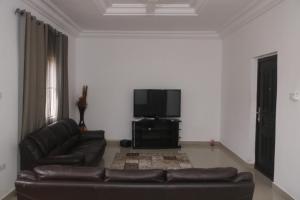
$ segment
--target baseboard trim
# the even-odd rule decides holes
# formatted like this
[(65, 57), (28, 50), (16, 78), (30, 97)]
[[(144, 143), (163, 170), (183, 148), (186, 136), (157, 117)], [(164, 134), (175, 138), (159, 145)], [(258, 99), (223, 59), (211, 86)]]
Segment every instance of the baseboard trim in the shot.
[(235, 159), (239, 161), (241, 163), (247, 168), (251, 170), (255, 169), (254, 168), (254, 164), (247, 163), (247, 162), (240, 157), (227, 147), (220, 142), (220, 147), (225, 151), (234, 157), (235, 157)]
[[(204, 146), (202, 145), (206, 146), (211, 144), (210, 143), (209, 141), (180, 141), (179, 143), (182, 145), (199, 145)], [(215, 144), (217, 146), (221, 143), (216, 141)]]
[(107, 140), (107, 145), (114, 145), (112, 146), (118, 145), (119, 147), (120, 143), (120, 140)]
[(272, 187), (274, 190), (276, 192), (285, 199), (288, 200), (294, 200), (296, 199), (292, 197), (286, 192), (277, 185), (274, 183), (272, 183)]
[(15, 196), (16, 196), (16, 194), (15, 189), (12, 189), (12, 190), (2, 197), (1, 200), (4, 200), (9, 199)]

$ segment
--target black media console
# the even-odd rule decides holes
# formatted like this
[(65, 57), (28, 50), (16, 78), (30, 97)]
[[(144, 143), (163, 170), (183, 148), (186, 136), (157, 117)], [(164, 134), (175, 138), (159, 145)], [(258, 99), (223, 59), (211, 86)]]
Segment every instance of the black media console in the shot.
[(178, 143), (179, 139), (179, 128), (180, 120), (158, 119), (143, 119), (139, 121), (132, 121), (132, 147), (135, 148), (141, 148), (139, 149), (148, 148), (156, 149), (159, 148), (180, 148)]

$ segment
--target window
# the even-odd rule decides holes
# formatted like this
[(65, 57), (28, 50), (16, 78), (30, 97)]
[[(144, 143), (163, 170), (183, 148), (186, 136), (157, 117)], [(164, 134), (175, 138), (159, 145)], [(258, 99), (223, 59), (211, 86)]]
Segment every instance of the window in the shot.
[(56, 62), (55, 58), (51, 58), (48, 63), (47, 69), (47, 73), (46, 92), (46, 118), (47, 122), (51, 122), (50, 123), (57, 120), (58, 107), (58, 103), (57, 84), (57, 75)]

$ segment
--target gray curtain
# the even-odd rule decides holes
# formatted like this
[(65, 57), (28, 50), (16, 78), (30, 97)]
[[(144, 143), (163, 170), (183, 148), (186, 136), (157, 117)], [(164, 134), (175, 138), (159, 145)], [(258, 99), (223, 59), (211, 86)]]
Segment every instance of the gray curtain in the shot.
[(46, 77), (47, 55), (48, 25), (44, 24), (45, 23), (39, 21), (29, 13), (23, 12), (20, 16), (20, 39), (21, 39), (20, 43), (23, 44), (23, 48), (20, 48), (21, 61), (21, 67), (20, 71), (23, 75), (21, 82), (21, 88), (20, 95), (21, 101), (21, 116), (20, 139), (24, 139), (25, 135), (41, 127), (45, 124), (46, 87)]
[(59, 119), (64, 118), (69, 118), (69, 87), (68, 82), (69, 84), (68, 73), (68, 38), (66, 35), (62, 35), (62, 65), (61, 76), (60, 76), (62, 80), (61, 82), (61, 86), (62, 90), (60, 94), (59, 92), (59, 102), (62, 102), (59, 104), (58, 111), (58, 117)]
[[(19, 28), (20, 32), (20, 75), (20, 92), (19, 90), (20, 98), (20, 137), (18, 138), (22, 139), (29, 133), (44, 126), (46, 124), (58, 120), (69, 117), (68, 79), (68, 37), (54, 29), (49, 25), (39, 21), (28, 12), (23, 11), (20, 13), (20, 24)], [(47, 73), (49, 70), (49, 66), (54, 63), (56, 76), (56, 89), (55, 98), (57, 101), (56, 110), (57, 108), (57, 115), (53, 120), (48, 120), (46, 106), (49, 99), (47, 99)]]

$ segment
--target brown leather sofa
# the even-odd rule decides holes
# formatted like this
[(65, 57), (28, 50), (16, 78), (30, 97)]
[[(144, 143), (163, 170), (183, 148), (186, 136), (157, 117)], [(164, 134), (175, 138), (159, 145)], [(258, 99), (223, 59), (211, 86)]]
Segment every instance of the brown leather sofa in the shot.
[(20, 152), (21, 170), (32, 170), (35, 166), (44, 165), (65, 165), (88, 166), (96, 166), (102, 158), (106, 145), (106, 141), (104, 137), (104, 131), (101, 130), (97, 131), (88, 131), (83, 134), (80, 133), (80, 129), (75, 121), (71, 119), (65, 119), (38, 130), (28, 135), (19, 145)]
[(40, 166), (35, 168), (34, 171), (21, 171), (15, 184), (18, 200), (118, 200), (122, 199), (129, 200), (251, 200), (253, 196), (254, 184), (252, 174), (247, 172), (238, 173), (235, 168), (194, 169), (172, 170), (165, 171), (161, 170), (117, 170), (103, 169), (99, 167), (93, 167), (53, 166)]

